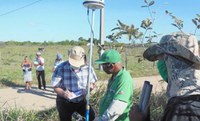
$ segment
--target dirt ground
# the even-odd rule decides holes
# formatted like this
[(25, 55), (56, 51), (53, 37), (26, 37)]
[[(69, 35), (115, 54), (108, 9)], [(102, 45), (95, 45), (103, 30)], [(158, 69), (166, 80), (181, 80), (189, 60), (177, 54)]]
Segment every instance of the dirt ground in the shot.
[(134, 84), (135, 89), (140, 88), (142, 88), (144, 83), (144, 81), (149, 81), (151, 85), (152, 84), (153, 85), (152, 92), (154, 93), (158, 92), (165, 91), (167, 86), (167, 83), (162, 80), (161, 76), (149, 76), (151, 77), (147, 77), (133, 78), (133, 79), (135, 83), (134, 82), (135, 86)]
[(43, 110), (48, 109), (55, 106), (55, 103), (56, 95), (53, 91), (53, 89), (49, 86), (48, 85), (47, 91), (37, 89), (37, 86), (33, 86), (31, 90), (25, 90), (24, 87), (11, 87), (3, 89), (0, 89), (0, 105), (1, 109), (14, 108), (18, 108), (30, 110)]
[[(37, 89), (37, 86), (32, 86), (34, 87), (30, 90), (25, 90), (24, 87), (11, 87), (3, 89), (0, 89), (0, 109), (15, 108), (19, 108), (29, 110), (43, 110), (55, 107), (55, 103), (56, 95), (53, 90), (51, 86), (47, 86), (47, 90), (46, 91)], [(144, 82), (145, 81), (149, 81), (153, 86), (152, 93), (164, 91), (166, 87), (166, 83), (164, 83), (160, 82), (161, 78), (160, 76), (150, 76), (152, 77), (147, 77), (133, 78), (134, 82), (134, 85), (135, 89), (140, 88), (138, 89), (142, 89)]]

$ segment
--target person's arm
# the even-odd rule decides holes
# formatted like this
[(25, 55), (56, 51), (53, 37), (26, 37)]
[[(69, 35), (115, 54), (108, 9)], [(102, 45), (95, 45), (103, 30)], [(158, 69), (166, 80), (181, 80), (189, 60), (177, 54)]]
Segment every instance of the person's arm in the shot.
[(55, 67), (53, 67), (52, 70), (53, 73), (55, 71)]
[(90, 91), (91, 91), (96, 87), (95, 83), (90, 83)]
[(57, 60), (55, 60), (52, 68), (52, 72), (54, 72), (56, 68), (57, 64)]
[(21, 65), (22, 69), (24, 65), (24, 62), (22, 62)]
[(74, 96), (74, 93), (67, 90), (68, 91), (64, 91), (62, 88), (56, 87), (54, 87), (54, 91), (60, 96), (66, 99), (69, 99)]
[(125, 102), (118, 100), (113, 100), (106, 111), (104, 112), (102, 116), (95, 119), (95, 121), (114, 121), (123, 113), (126, 108), (128, 104)]
[(40, 57), (39, 60), (39, 65), (42, 66), (44, 65), (44, 58)]
[(30, 68), (32, 68), (32, 64), (33, 63), (29, 62), (30, 64)]
[(129, 115), (130, 121), (150, 121), (150, 106), (147, 106), (145, 110), (143, 111), (145, 112), (140, 112), (139, 107), (138, 105), (134, 105), (136, 106), (132, 106), (130, 110)]
[(62, 89), (58, 87), (54, 87), (54, 90), (59, 96), (64, 97), (64, 95), (65, 91)]
[(29, 60), (28, 62), (30, 66), (28, 67), (28, 71), (31, 71), (32, 69), (32, 64)]
[(35, 58), (33, 64), (34, 64), (34, 68), (35, 67), (39, 66), (38, 58)]

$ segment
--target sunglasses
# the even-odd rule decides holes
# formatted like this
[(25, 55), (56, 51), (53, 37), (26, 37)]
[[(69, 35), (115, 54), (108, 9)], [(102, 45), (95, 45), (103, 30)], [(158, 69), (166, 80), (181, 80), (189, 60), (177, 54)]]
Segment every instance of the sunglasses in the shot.
[(111, 65), (114, 63), (103, 63), (105, 64), (100, 64), (104, 67), (110, 68), (114, 65)]

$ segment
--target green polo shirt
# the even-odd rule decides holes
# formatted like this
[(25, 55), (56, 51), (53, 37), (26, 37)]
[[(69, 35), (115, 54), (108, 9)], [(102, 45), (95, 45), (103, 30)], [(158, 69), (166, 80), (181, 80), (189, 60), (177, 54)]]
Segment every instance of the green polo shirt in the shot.
[(108, 83), (107, 90), (105, 94), (102, 98), (100, 103), (99, 110), (100, 115), (102, 116), (103, 114), (109, 106), (114, 99), (117, 100), (119, 100), (128, 103), (128, 105), (125, 110), (123, 114), (122, 115), (118, 117), (116, 121), (129, 121), (129, 115), (130, 107), (132, 106), (133, 90), (133, 80), (129, 72), (122, 68), (118, 73), (114, 79), (112, 80), (110, 79)]

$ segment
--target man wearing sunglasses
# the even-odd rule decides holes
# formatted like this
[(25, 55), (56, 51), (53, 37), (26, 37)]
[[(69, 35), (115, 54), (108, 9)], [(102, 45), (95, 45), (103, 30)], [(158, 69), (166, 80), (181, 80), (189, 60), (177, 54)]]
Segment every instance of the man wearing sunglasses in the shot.
[(114, 50), (115, 49), (112, 49), (105, 51), (100, 58), (100, 59), (95, 61), (95, 63), (100, 64), (101, 64), (103, 69), (107, 74), (111, 74), (111, 76), (109, 80), (108, 81), (107, 89), (106, 92), (102, 98), (99, 107), (99, 111), (100, 117), (96, 118), (95, 117), (95, 121), (129, 121), (129, 115), (130, 107), (132, 106), (133, 90), (133, 80), (130, 74), (123, 66), (121, 60), (121, 56), (118, 51)]

